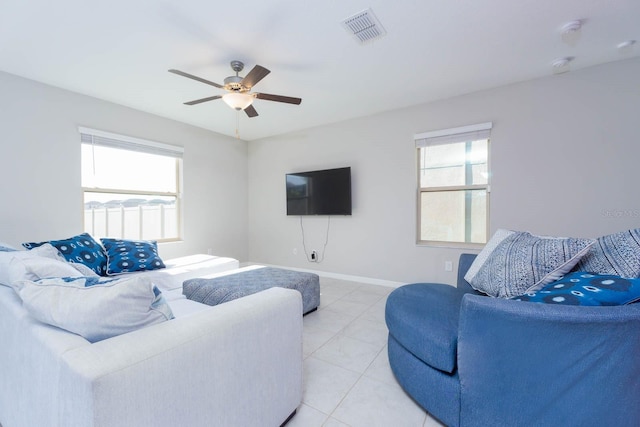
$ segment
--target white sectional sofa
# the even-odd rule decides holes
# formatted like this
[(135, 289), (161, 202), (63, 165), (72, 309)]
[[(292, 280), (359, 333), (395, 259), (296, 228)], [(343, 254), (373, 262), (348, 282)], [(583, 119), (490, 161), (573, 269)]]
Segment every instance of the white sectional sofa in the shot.
[(293, 413), (301, 402), (302, 390), (302, 305), (300, 293), (291, 289), (274, 288), (214, 307), (204, 305), (185, 299), (181, 294), (181, 281), (239, 267), (234, 259), (199, 255), (166, 261), (167, 269), (134, 274), (152, 275), (165, 296), (176, 318), (121, 335), (91, 343), (80, 336), (35, 320), (23, 306), (21, 299), (12, 287), (0, 285), (0, 422), (3, 427), (85, 427), (240, 426), (279, 426)]

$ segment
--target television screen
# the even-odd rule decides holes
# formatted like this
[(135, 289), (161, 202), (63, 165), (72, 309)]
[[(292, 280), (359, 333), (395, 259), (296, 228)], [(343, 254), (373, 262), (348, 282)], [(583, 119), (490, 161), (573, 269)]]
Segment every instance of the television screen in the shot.
[(351, 167), (286, 174), (286, 183), (287, 215), (351, 215), (352, 211), (351, 202)]

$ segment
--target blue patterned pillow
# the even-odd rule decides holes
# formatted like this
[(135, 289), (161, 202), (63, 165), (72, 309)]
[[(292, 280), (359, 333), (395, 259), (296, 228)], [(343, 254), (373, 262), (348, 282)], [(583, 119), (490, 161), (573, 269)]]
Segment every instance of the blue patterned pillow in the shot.
[(48, 243), (57, 248), (62, 255), (68, 262), (84, 264), (97, 274), (102, 276), (106, 275), (107, 258), (102, 246), (98, 243), (87, 233), (82, 234), (66, 239), (41, 242), (30, 242), (21, 244), (27, 249), (32, 249)]
[(513, 232), (501, 241), (490, 254), (470, 282), (474, 288), (491, 296), (506, 298), (512, 297), (536, 290), (547, 284), (559, 279), (573, 268), (580, 258), (586, 254), (590, 247), (595, 241), (591, 239), (544, 237), (536, 236), (526, 232)]
[(130, 240), (106, 238), (102, 238), (101, 241), (106, 251), (107, 257), (107, 264), (106, 275), (114, 275), (138, 271), (147, 271), (165, 268), (165, 265), (157, 252), (157, 243), (153, 241)]
[(634, 229), (617, 233), (601, 237), (597, 239), (596, 243), (574, 268), (574, 271), (588, 271), (594, 273), (616, 275), (624, 277), (635, 278), (640, 277), (640, 229)]
[(540, 290), (511, 298), (515, 300), (551, 304), (591, 306), (603, 306), (622, 305), (637, 302), (640, 298), (640, 279), (629, 279), (614, 275), (604, 275), (581, 272), (573, 272), (561, 279), (545, 286)]

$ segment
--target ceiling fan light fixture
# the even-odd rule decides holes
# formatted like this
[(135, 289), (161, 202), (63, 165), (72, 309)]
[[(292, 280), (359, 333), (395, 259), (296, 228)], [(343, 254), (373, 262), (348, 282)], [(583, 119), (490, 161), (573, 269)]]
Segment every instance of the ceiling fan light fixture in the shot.
[(230, 92), (222, 96), (223, 101), (232, 108), (236, 110), (243, 110), (252, 104), (254, 97), (247, 93)]

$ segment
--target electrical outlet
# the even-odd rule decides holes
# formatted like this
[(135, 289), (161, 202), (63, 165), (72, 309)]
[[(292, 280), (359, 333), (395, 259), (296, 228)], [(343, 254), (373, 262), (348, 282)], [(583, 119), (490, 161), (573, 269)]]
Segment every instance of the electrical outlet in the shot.
[(450, 272), (454, 271), (453, 270), (453, 266), (452, 261), (445, 261), (445, 271)]
[(298, 252), (297, 248), (293, 248), (293, 255), (297, 255), (298, 253)]
[(316, 251), (312, 251), (311, 254), (311, 259), (313, 262), (317, 262), (318, 258), (317, 252)]

